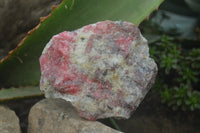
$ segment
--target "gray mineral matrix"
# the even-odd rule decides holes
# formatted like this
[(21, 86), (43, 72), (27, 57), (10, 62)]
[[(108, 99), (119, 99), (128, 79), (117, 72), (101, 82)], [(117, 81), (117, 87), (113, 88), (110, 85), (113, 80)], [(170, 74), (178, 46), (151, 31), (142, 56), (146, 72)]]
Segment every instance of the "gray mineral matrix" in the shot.
[(44, 49), (40, 58), (41, 72), (41, 76), (40, 87), (47, 98), (61, 98), (71, 102), (72, 104), (77, 110), (80, 116), (90, 120), (95, 120), (100, 118), (115, 117), (128, 119), (133, 111), (136, 109), (147, 93), (154, 82), (157, 72), (157, 66), (153, 59), (149, 57), (149, 50), (147, 41), (141, 34), (137, 26), (133, 25), (132, 23), (121, 21), (103, 21), (97, 23), (88, 25), (72, 32), (65, 31), (57, 35), (53, 36)]

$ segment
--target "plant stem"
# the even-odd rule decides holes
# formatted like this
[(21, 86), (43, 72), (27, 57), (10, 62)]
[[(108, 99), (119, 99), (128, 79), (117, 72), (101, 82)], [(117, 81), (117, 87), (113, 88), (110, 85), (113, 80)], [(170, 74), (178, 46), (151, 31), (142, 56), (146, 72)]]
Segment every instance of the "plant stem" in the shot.
[(109, 119), (111, 123), (114, 127), (116, 129), (120, 131), (121, 131), (121, 130), (116, 122), (113, 118), (109, 118)]

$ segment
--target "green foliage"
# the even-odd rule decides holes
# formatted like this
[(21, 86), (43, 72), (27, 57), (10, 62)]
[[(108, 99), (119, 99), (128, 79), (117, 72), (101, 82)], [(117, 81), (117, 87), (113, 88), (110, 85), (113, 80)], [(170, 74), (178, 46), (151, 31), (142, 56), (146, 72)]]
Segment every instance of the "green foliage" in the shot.
[(190, 111), (194, 111), (196, 109), (200, 109), (200, 101), (199, 96), (200, 96), (199, 92), (195, 91), (192, 91), (190, 87), (189, 89), (189, 86), (180, 85), (182, 86), (177, 87), (176, 85), (174, 88), (168, 89), (170, 88), (165, 88), (164, 91), (161, 91), (161, 95), (162, 101), (163, 103), (167, 103), (168, 106), (172, 107), (172, 109), (177, 110), (179, 108), (180, 108), (185, 111), (190, 110)]
[(3, 101), (13, 99), (23, 98), (27, 97), (40, 96), (42, 95), (40, 90), (39, 87), (32, 87), (28, 86), (30, 87), (22, 87), (16, 88), (2, 89), (0, 92), (0, 101)]
[(116, 130), (121, 131), (120, 127), (118, 125), (114, 119), (113, 118), (109, 118), (110, 123), (111, 123)]
[(200, 92), (199, 94), (200, 88), (199, 89), (200, 81), (200, 48), (187, 48), (189, 47), (182, 44), (181, 44), (176, 40), (167, 36), (162, 36), (160, 40), (150, 45), (150, 53), (152, 57), (153, 58), (154, 58), (158, 65), (159, 70), (158, 75), (159, 73), (158, 78), (154, 86), (157, 90), (159, 90), (161, 95), (162, 101), (175, 110), (180, 108), (185, 111), (189, 110), (192, 111), (196, 109), (200, 109)]

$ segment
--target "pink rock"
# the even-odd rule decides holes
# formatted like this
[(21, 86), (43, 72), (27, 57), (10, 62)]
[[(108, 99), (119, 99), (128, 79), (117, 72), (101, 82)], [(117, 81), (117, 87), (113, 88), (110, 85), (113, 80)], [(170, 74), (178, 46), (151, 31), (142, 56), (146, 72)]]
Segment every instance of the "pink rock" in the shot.
[(129, 118), (131, 114), (137, 107), (148, 91), (153, 83), (157, 72), (157, 67), (153, 59), (149, 58), (149, 53), (146, 39), (142, 36), (137, 26), (127, 22), (121, 21), (111, 22), (113, 21), (104, 21), (89, 25), (72, 32), (65, 31), (59, 34), (54, 36), (46, 46), (40, 58), (41, 72), (41, 78), (40, 87), (47, 98), (61, 98), (71, 102), (73, 106), (75, 106), (80, 116), (81, 116), (89, 120), (95, 120), (99, 118), (115, 117), (122, 118)]

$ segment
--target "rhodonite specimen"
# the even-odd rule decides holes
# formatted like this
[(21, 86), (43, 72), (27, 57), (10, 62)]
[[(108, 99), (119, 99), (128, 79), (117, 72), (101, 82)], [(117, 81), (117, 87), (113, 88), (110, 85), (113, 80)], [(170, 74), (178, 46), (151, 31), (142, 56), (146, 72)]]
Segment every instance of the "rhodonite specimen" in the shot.
[(138, 106), (152, 85), (155, 79), (157, 71), (157, 66), (154, 61), (154, 60), (149, 57), (149, 51), (147, 41), (141, 34), (137, 26), (127, 22), (121, 21), (105, 21), (85, 26), (72, 32), (65, 31), (53, 37), (44, 49), (40, 58), (41, 72), (40, 88), (45, 94), (46, 98), (61, 98), (71, 102), (73, 106), (75, 106), (80, 116), (81, 116), (89, 120), (95, 120), (101, 118), (113, 117), (124, 118), (129, 118), (131, 114)]

